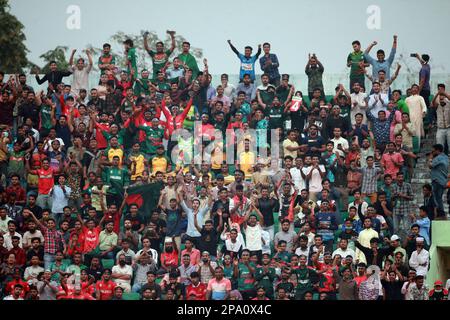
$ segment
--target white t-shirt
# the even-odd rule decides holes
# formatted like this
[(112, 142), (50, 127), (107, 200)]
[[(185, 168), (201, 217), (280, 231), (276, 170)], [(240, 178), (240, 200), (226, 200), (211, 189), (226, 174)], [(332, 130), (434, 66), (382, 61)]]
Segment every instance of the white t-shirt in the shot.
[(261, 241), (262, 235), (262, 229), (261, 227), (258, 223), (256, 226), (252, 227), (248, 225), (246, 229), (245, 230), (246, 240), (246, 244), (247, 244), (246, 248), (251, 251), (257, 251), (262, 250), (262, 239)]
[(341, 137), (338, 139), (334, 138), (329, 141), (332, 141), (334, 144), (333, 153), (337, 152), (341, 155), (339, 156), (345, 156), (345, 153), (342, 151), (338, 149), (338, 145), (341, 144), (344, 150), (349, 149), (349, 145), (347, 140), (345, 138)]
[(74, 90), (78, 95), (80, 89), (84, 89), (89, 90), (89, 74), (91, 70), (92, 66), (90, 65), (85, 66), (83, 69), (79, 70), (76, 66), (76, 65), (71, 66), (71, 70), (73, 73), (72, 86), (72, 90)]
[(266, 243), (262, 245), (262, 254), (271, 254), (270, 237), (270, 236), (269, 232), (262, 229), (261, 232), (261, 236), (264, 240), (265, 242)]
[(24, 275), (24, 279), (27, 280), (28, 280), (29, 277), (36, 279), (39, 274), (40, 273), (45, 271), (44, 268), (43, 268), (38, 265), (39, 266), (30, 266), (25, 269)]
[[(318, 170), (314, 168), (311, 178), (309, 182), (309, 192), (315, 192), (313, 193), (321, 192), (322, 190), (322, 178)], [(310, 167), (303, 168), (302, 170), (306, 177), (310, 172), (312, 169), (313, 171), (313, 166), (308, 166)], [(323, 172), (325, 172), (325, 168), (323, 165), (319, 165), (319, 169)]]
[[(122, 275), (130, 275), (128, 276), (132, 277), (133, 273), (132, 267), (130, 265), (126, 265), (123, 267), (116, 265), (112, 268), (112, 272), (114, 275), (114, 273)], [(130, 279), (130, 280), (116, 279), (114, 279), (114, 281), (117, 285), (124, 284), (129, 286), (131, 284), (131, 278)]]
[(290, 173), (294, 184), (296, 188), (300, 191), (306, 188), (306, 182), (302, 177), (300, 169), (299, 169), (295, 167), (290, 169)]

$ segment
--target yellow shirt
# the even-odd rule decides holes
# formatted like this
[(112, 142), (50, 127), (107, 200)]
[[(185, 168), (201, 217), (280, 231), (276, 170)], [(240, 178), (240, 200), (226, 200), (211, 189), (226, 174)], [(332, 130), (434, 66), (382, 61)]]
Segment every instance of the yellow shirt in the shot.
[(253, 171), (253, 167), (256, 163), (256, 157), (254, 153), (250, 151), (246, 152), (242, 152), (239, 156), (239, 160), (240, 168), (245, 174), (245, 179), (251, 179), (251, 178)]
[[(135, 174), (131, 176), (131, 180), (136, 180), (137, 177), (142, 176), (145, 169), (145, 162), (144, 164), (145, 157), (141, 154), (140, 154), (136, 156), (130, 155), (130, 160), (135, 160), (136, 162), (136, 167)], [(133, 166), (132, 164), (132, 168), (133, 170)]]
[(108, 154), (107, 154), (109, 162), (112, 162), (113, 158), (113, 157), (118, 156), (120, 160), (119, 161), (119, 167), (123, 166), (122, 165), (123, 157), (124, 153), (122, 149), (120, 148), (115, 149), (111, 148), (108, 150)]
[(161, 157), (156, 156), (151, 159), (151, 172), (154, 173), (161, 171), (162, 173), (166, 173), (167, 171), (168, 160), (167, 160), (165, 156)]
[(284, 157), (289, 156), (290, 156), (294, 159), (297, 157), (298, 153), (298, 151), (297, 150), (293, 151), (290, 151), (286, 148), (289, 147), (297, 147), (299, 146), (297, 142), (296, 141), (292, 141), (288, 139), (287, 139), (283, 141), (283, 147)]

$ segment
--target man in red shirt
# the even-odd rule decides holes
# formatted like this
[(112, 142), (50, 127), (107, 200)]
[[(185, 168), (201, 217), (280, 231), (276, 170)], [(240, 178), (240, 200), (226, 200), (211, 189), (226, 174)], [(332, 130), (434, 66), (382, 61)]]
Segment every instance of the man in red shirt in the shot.
[(95, 286), (96, 290), (95, 296), (96, 295), (96, 300), (110, 300), (113, 296), (116, 285), (111, 279), (111, 270), (109, 269), (105, 269), (103, 274), (102, 276), (102, 280), (98, 281)]
[(9, 251), (7, 255), (14, 254), (14, 255), (16, 259), (16, 264), (20, 267), (25, 267), (26, 261), (26, 254), (24, 249), (20, 248), (20, 243), (21, 239), (17, 236), (13, 236), (12, 239), (12, 246), (13, 246)]
[[(84, 247), (84, 252), (85, 265), (90, 265), (91, 260), (93, 255), (99, 252), (98, 248), (99, 240), (99, 235), (102, 230), (102, 225), (106, 217), (106, 213), (101, 219), (98, 225), (99, 226), (95, 226), (95, 221), (91, 219), (86, 220), (86, 225), (82, 227), (83, 233), (85, 239), (83, 249)], [(80, 223), (83, 224), (83, 221), (79, 212), (77, 212), (77, 218)]]
[(164, 251), (161, 255), (160, 258), (161, 264), (161, 268), (167, 271), (168, 272), (173, 268), (177, 268), (178, 266), (178, 250), (176, 244), (176, 242), (170, 237), (166, 237), (165, 240), (165, 247)]
[(15, 267), (14, 270), (13, 276), (13, 280), (7, 283), (5, 287), (5, 294), (12, 294), (15, 285), (19, 284), (22, 285), (23, 289), (21, 293), (20, 297), (23, 298), (25, 297), (29, 290), (29, 288), (28, 283), (22, 280), (20, 268)]
[(47, 208), (51, 208), (50, 199), (51, 198), (49, 194), (54, 185), (54, 176), (62, 171), (63, 161), (60, 161), (60, 168), (57, 170), (51, 169), (49, 163), (49, 159), (47, 158), (42, 160), (42, 167), (37, 170), (31, 170), (30, 168), (29, 161), (26, 161), (26, 168), (28, 172), (34, 175), (38, 175), (38, 197), (36, 203), (39, 206), (44, 209)]
[(186, 296), (188, 300), (206, 300), (206, 296), (207, 286), (205, 283), (201, 283), (200, 280), (200, 276), (198, 272), (193, 272), (191, 275), (191, 284), (186, 287)]
[(9, 194), (14, 193), (16, 194), (15, 205), (19, 205), (24, 206), (26, 203), (26, 194), (25, 189), (21, 187), (20, 182), (20, 176), (17, 174), (13, 174), (11, 177), (11, 184), (6, 190), (8, 195)]

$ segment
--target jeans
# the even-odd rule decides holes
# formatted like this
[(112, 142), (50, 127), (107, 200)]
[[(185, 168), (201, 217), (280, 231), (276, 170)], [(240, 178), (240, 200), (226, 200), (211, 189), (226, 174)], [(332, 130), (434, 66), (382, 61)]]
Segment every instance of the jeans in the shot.
[(140, 293), (140, 292), (142, 288), (143, 284), (138, 283), (134, 283), (131, 289), (131, 291), (134, 293)]
[(265, 227), (264, 226), (263, 230), (268, 232), (270, 236), (270, 242), (273, 242), (274, 238), (274, 225), (271, 226)]
[(55, 254), (45, 253), (44, 254), (44, 268), (45, 270), (49, 270), (52, 264), (55, 260)]
[(437, 212), (437, 216), (445, 216), (445, 213), (443, 203), (443, 195), (445, 187), (441, 185), (434, 181), (432, 183), (432, 189), (433, 195), (437, 204), (438, 209)]
[(439, 144), (443, 145), (445, 149), (445, 144), (446, 142), (450, 150), (450, 128), (444, 129), (439, 128), (437, 129), (436, 138), (436, 143)]

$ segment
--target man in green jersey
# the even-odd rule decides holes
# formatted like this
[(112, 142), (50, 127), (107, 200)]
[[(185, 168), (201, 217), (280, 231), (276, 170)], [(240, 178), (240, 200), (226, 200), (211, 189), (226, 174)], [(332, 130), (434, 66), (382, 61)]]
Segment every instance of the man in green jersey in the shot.
[(151, 57), (153, 62), (153, 79), (156, 79), (159, 71), (165, 67), (168, 61), (170, 56), (175, 48), (175, 31), (171, 31), (167, 30), (167, 34), (169, 34), (171, 38), (171, 48), (168, 50), (164, 50), (164, 43), (160, 41), (156, 43), (156, 52), (150, 49), (147, 38), (149, 32), (144, 32), (144, 47), (145, 49)]
[(364, 52), (361, 49), (361, 43), (357, 40), (352, 42), (352, 46), (354, 51), (349, 54), (347, 58), (347, 67), (350, 67), (350, 88), (353, 88), (353, 84), (357, 82), (361, 85), (361, 87), (365, 88), (364, 68), (369, 66), (364, 56)]

